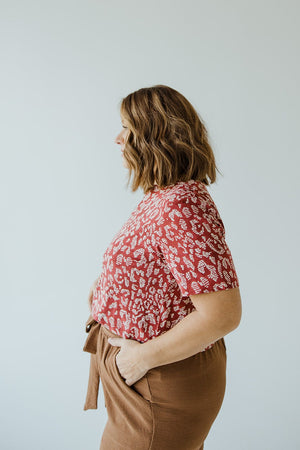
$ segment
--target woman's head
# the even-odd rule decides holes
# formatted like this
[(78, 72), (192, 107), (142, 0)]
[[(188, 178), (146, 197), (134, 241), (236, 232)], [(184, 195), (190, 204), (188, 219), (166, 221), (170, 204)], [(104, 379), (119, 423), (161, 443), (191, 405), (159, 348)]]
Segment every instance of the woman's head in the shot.
[(212, 148), (209, 143), (206, 127), (194, 108), (188, 100), (176, 90), (164, 85), (157, 85), (147, 88), (142, 88), (128, 95), (121, 100), (120, 111), (123, 129), (116, 139), (124, 151), (123, 157), (129, 170), (128, 183), (133, 172), (132, 192), (141, 187), (146, 194), (156, 184), (161, 188), (180, 181), (187, 181), (191, 179), (201, 181), (207, 185), (215, 182), (217, 168)]

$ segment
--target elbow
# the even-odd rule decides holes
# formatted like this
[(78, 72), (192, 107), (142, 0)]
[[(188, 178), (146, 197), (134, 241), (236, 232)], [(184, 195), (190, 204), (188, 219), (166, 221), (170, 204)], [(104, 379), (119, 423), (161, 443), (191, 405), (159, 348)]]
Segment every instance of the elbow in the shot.
[(240, 318), (232, 323), (232, 330), (237, 329), (239, 327), (241, 320), (241, 316)]
[(233, 330), (237, 328), (240, 324), (242, 317), (242, 307), (241, 303), (239, 303), (239, 307), (236, 309), (235, 313), (231, 319), (231, 323), (233, 328), (232, 328)]
[(237, 302), (239, 303), (235, 306), (235, 308), (230, 311), (228, 311), (228, 314), (224, 316), (226, 316), (227, 320), (225, 320), (227, 328), (228, 328), (229, 332), (239, 327), (242, 317), (242, 307), (241, 302)]
[(232, 306), (230, 311), (230, 308), (228, 312), (229, 312), (228, 316), (232, 325), (233, 329), (237, 329), (240, 324), (242, 316), (242, 304), (241, 297), (240, 293), (238, 289), (234, 298), (234, 300), (231, 306)]
[(219, 330), (224, 335), (225, 335), (231, 332), (236, 329), (239, 325), (241, 320), (241, 314), (223, 314), (222, 316), (218, 315), (220, 316), (215, 317), (212, 319), (214, 323)]

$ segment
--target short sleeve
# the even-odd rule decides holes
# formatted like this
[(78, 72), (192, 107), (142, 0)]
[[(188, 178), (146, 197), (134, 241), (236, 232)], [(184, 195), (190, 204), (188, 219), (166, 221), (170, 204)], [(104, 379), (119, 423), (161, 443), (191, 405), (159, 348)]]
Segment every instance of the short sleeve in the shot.
[(225, 231), (224, 226), (214, 202), (197, 196), (185, 196), (179, 199), (167, 200), (156, 224), (155, 233), (155, 240), (157, 248), (175, 279), (183, 296), (194, 295), (237, 287), (239, 283), (232, 256), (225, 240)]

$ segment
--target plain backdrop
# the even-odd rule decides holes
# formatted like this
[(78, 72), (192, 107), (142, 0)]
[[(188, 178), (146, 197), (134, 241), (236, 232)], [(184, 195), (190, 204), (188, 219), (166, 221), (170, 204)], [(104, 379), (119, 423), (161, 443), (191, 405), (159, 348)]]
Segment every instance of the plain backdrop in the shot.
[(1, 385), (0, 447), (4, 450), (97, 450), (107, 418), (101, 384), (98, 410), (83, 411), (91, 355), (82, 350), (86, 338), (85, 323), (89, 314), (87, 299), (90, 287), (101, 271), (102, 255), (114, 236), (143, 197), (141, 188), (133, 194), (127, 186), (127, 169), (123, 166), (120, 148), (114, 141), (121, 128), (119, 105), (121, 99), (136, 89), (163, 83), (178, 90), (192, 103), (206, 124), (221, 174), (209, 189), (222, 217), (239, 279), (243, 305), (243, 316), (239, 327), (225, 337), (227, 348), (227, 387), (222, 407), (205, 442), (205, 450), (294, 450), (299, 448), (299, 359), (298, 338), (299, 312), (299, 80), (300, 6), (298, 1), (246, 1), (154, 0), (150, 1), (0, 0), (1, 56), (1, 166)]

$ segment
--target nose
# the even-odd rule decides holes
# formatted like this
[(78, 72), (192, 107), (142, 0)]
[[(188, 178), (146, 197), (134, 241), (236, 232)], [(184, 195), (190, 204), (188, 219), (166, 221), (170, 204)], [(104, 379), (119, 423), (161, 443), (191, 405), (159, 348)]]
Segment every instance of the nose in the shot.
[(123, 134), (122, 130), (117, 136), (115, 139), (115, 143), (118, 144), (122, 144), (124, 141)]

